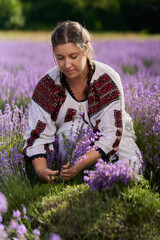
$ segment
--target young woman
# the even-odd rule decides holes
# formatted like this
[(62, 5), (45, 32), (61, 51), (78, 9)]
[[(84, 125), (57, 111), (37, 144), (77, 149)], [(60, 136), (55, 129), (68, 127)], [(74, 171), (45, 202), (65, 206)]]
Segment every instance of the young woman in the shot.
[[(60, 174), (63, 181), (67, 181), (72, 179), (82, 170), (96, 163), (98, 158), (102, 158), (107, 161), (116, 161), (120, 159), (129, 163), (131, 158), (132, 166), (138, 174), (141, 163), (141, 154), (135, 142), (135, 137), (132, 120), (125, 110), (123, 89), (119, 75), (109, 66), (97, 61), (92, 61), (92, 48), (90, 42), (90, 37), (88, 31), (77, 22), (67, 21), (58, 25), (53, 32), (51, 39), (52, 42), (53, 52), (57, 62), (57, 66), (52, 69), (46, 74), (42, 78), (37, 85), (33, 93), (29, 117), (29, 126), (24, 137), (26, 141), (23, 151), (27, 161), (31, 160), (34, 168), (37, 175), (43, 182), (51, 182), (50, 176), (58, 174), (58, 171), (53, 171), (47, 167), (47, 151), (53, 150), (53, 143), (57, 135), (59, 139), (60, 152), (64, 152), (61, 146), (62, 137), (62, 133), (68, 134), (71, 128), (75, 129), (79, 123), (82, 113), (86, 126), (87, 124), (95, 131), (99, 131), (100, 135), (99, 139), (95, 143), (95, 149), (88, 152), (86, 157), (71, 167), (68, 164), (63, 166)], [(71, 125), (74, 118), (74, 126)]]

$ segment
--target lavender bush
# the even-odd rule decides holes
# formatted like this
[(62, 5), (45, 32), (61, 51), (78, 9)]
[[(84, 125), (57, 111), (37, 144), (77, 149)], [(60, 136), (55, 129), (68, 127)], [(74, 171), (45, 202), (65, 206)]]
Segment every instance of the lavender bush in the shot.
[(22, 179), (24, 182), (25, 176), (25, 172), (24, 161), (22, 153), (23, 142), (23, 135), (26, 130), (28, 123), (28, 108), (26, 108), (23, 112), (23, 108), (22, 106), (20, 110), (12, 99), (12, 104), (10, 105), (9, 103), (5, 105), (4, 112), (0, 111), (0, 149), (1, 153), (0, 158), (0, 185), (6, 182), (11, 176), (14, 177)]
[(0, 141), (1, 139), (0, 145), (3, 145), (11, 143), (14, 141), (15, 143), (17, 139), (17, 142), (22, 141), (24, 132), (25, 132), (28, 125), (28, 110), (29, 106), (28, 104), (28, 108), (25, 109), (24, 110), (22, 105), (20, 109), (15, 103), (13, 99), (11, 104), (8, 104), (10, 103), (5, 104), (4, 111), (0, 110)]
[[(4, 194), (0, 192), (0, 234), (1, 240), (14, 239), (21, 240), (30, 239), (34, 239), (38, 240), (40, 235), (40, 231), (38, 229), (34, 229), (33, 232), (28, 231), (25, 225), (26, 224), (28, 227), (29, 225), (29, 219), (26, 214), (27, 212), (27, 211), (24, 205), (22, 206), (23, 210), (23, 216), (19, 210), (13, 211), (13, 217), (10, 221), (10, 222), (7, 226), (3, 225), (3, 219), (2, 214), (7, 213), (8, 209), (7, 202), (7, 200)], [(23, 223), (25, 222), (25, 224)]]
[[(5, 102), (7, 102), (13, 99), (19, 104), (23, 103), (29, 100), (32, 95), (33, 89), (40, 78), (44, 73), (54, 66), (55, 66), (55, 62), (52, 55), (51, 44), (45, 43), (12, 42), (0, 42), (0, 50), (1, 54), (0, 63), (0, 87), (1, 105)], [(96, 60), (99, 60), (109, 65), (119, 72), (122, 78), (123, 83), (128, 82), (128, 77), (125, 76), (129, 74), (136, 76), (139, 74), (143, 76), (142, 81), (145, 80), (146, 76), (159, 76), (160, 72), (159, 67), (159, 56), (160, 50), (159, 45), (159, 41), (147, 41), (143, 42), (133, 41), (103, 41), (99, 42), (94, 42), (93, 44), (95, 51)], [(132, 81), (132, 86), (134, 85), (134, 81)]]
[[(27, 211), (24, 205), (22, 205), (22, 211), (18, 210), (13, 211), (13, 215), (11, 220), (10, 218), (9, 224), (7, 226), (3, 224), (3, 214), (7, 213), (8, 209), (8, 207), (7, 200), (5, 196), (1, 191), (0, 194), (0, 239), (3, 240), (11, 239), (24, 240), (39, 240), (41, 234), (39, 229), (32, 229), (30, 225), (30, 219), (27, 215)], [(50, 240), (61, 240), (60, 236), (58, 234), (52, 233), (51, 232)]]
[(123, 183), (121, 184), (126, 184), (136, 178), (133, 170), (129, 165), (128, 163), (124, 163), (120, 160), (115, 163), (107, 163), (101, 159), (99, 159), (95, 166), (95, 170), (85, 171), (86, 176), (84, 176), (84, 181), (88, 183), (89, 187), (94, 191), (101, 190), (106, 190), (114, 188), (116, 184)]

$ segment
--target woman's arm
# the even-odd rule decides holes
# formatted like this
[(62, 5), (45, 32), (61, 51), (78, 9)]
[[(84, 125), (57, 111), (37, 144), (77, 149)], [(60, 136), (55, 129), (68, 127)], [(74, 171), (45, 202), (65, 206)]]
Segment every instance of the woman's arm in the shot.
[(34, 158), (36, 159), (32, 160), (32, 164), (36, 173), (37, 177), (44, 182), (51, 182), (50, 176), (52, 175), (56, 175), (60, 172), (58, 171), (53, 171), (49, 169), (48, 169), (47, 165), (47, 161), (46, 158), (42, 157), (37, 157), (39, 158)]
[(69, 164), (70, 163), (68, 163), (62, 167), (62, 170), (60, 175), (62, 180), (65, 181), (71, 180), (72, 179), (82, 170), (96, 163), (98, 158), (102, 157), (101, 156), (101, 155), (98, 150), (97, 152), (95, 149), (85, 154), (85, 157), (83, 158), (70, 168), (68, 168)]

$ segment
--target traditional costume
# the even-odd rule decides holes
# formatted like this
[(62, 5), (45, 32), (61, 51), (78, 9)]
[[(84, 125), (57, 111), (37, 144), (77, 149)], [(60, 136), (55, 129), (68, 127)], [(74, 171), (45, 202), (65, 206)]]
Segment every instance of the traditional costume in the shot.
[[(132, 167), (138, 174), (141, 164), (141, 154), (139, 149), (135, 142), (136, 138), (133, 127), (133, 123), (131, 117), (127, 114), (125, 110), (124, 95), (120, 77), (117, 72), (107, 65), (93, 60), (94, 70), (92, 77), (88, 83), (88, 93), (87, 98), (82, 101), (78, 101), (71, 90), (65, 79), (61, 79), (60, 70), (58, 66), (50, 70), (38, 83), (33, 93), (29, 115), (29, 126), (24, 136), (25, 140), (26, 140), (23, 151), (25, 157), (31, 160), (37, 157), (46, 157), (47, 151), (53, 150), (53, 143), (57, 135), (60, 140), (59, 144), (61, 150), (62, 133), (69, 134), (71, 128), (75, 133), (79, 123), (84, 120), (86, 125), (88, 124), (93, 130), (94, 132), (99, 131), (100, 135), (99, 139), (95, 143), (96, 148), (101, 154), (102, 158), (108, 161), (114, 161), (119, 159), (123, 161), (131, 162)], [(65, 95), (61, 94), (62, 84), (65, 85)], [(83, 119), (79, 120), (83, 113)], [(72, 121), (74, 118), (74, 126)]]

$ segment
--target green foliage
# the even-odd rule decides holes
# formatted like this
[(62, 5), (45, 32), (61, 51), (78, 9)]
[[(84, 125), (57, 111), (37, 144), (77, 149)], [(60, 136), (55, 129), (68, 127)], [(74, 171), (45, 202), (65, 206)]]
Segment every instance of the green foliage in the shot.
[(73, 20), (78, 21), (85, 25), (89, 30), (113, 30), (124, 31), (129, 30), (136, 31), (149, 32), (153, 33), (156, 32), (160, 32), (160, 27), (158, 23), (160, 20), (160, 4), (159, 0), (98, 0), (100, 1), (94, 0), (47, 0), (44, 1), (40, 0), (0, 0), (0, 9), (4, 9), (0, 11), (0, 27), (5, 29), (10, 28), (16, 28), (23, 27), (29, 29), (42, 29), (49, 30), (53, 28), (57, 22), (68, 20)]
[(150, 33), (159, 32), (160, 30), (160, 28), (158, 22), (160, 22), (160, 1), (158, 0), (119, 0), (120, 2), (121, 7), (122, 11), (122, 14), (124, 18), (125, 22), (127, 22), (128, 28), (129, 28), (135, 31), (145, 30), (145, 32), (152, 32)]
[(153, 65), (154, 61), (153, 59), (145, 59), (145, 57), (142, 61), (144, 65), (144, 66), (149, 67)]
[(33, 227), (39, 227), (41, 231), (41, 239), (48, 239), (49, 235), (49, 232), (57, 232), (64, 240), (71, 239), (89, 239), (105, 239), (110, 240), (125, 239), (133, 240), (137, 239), (142, 240), (155, 240), (159, 239), (160, 229), (160, 220), (159, 216), (160, 212), (160, 205), (159, 194), (151, 192), (150, 190), (148, 181), (141, 177), (140, 181), (136, 181), (128, 186), (121, 186), (117, 189), (113, 189), (109, 191), (95, 192), (90, 190), (87, 184), (57, 185), (50, 185), (51, 189), (50, 192), (39, 200), (30, 204), (29, 210), (29, 214)]
[(3, 29), (20, 28), (24, 26), (25, 20), (24, 15), (22, 13), (22, 5), (20, 1), (18, 0), (0, 0), (0, 28)]
[(124, 73), (132, 75), (132, 74), (136, 74), (138, 72), (138, 68), (137, 65), (132, 65), (134, 66), (130, 65), (123, 65), (121, 66)]

